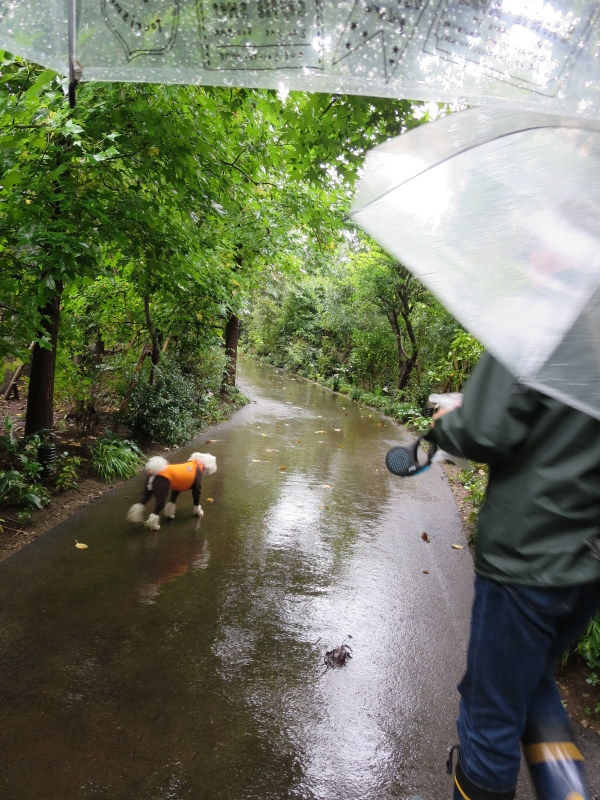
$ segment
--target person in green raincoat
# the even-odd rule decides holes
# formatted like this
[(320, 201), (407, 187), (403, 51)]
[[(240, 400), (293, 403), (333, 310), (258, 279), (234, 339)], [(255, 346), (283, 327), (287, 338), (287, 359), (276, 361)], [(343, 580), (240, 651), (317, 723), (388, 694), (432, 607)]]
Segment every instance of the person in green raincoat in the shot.
[[(585, 783), (582, 755), (578, 748), (554, 676), (556, 662), (583, 631), (600, 606), (600, 421), (522, 384), (488, 353), (484, 355), (466, 384), (461, 407), (434, 413), (434, 426), (425, 437), (449, 453), (489, 465), (489, 481), (478, 519), (475, 549), (475, 589), (465, 675), (459, 684), (460, 704), (457, 726), (459, 741), (454, 781), (454, 800), (512, 800), (515, 796), (522, 746), (539, 800), (592, 800)], [(452, 773), (454, 747), (447, 764)]]

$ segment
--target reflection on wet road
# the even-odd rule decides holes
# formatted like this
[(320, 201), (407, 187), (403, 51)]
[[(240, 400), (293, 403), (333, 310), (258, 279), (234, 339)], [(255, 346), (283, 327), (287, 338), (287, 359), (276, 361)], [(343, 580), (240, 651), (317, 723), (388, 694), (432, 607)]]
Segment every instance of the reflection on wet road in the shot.
[[(177, 518), (154, 534), (125, 522), (127, 507), (138, 499), (141, 477), (122, 486), (0, 565), (1, 752), (0, 796), (5, 800), (96, 798), (139, 800), (267, 800), (327, 798), (390, 800), (421, 792), (427, 800), (443, 800), (450, 795), (450, 779), (444, 773), (445, 750), (454, 741), (455, 685), (462, 671), (471, 591), (471, 563), (467, 549), (452, 549), (452, 543), (466, 544), (451, 494), (438, 466), (416, 478), (401, 480), (387, 473), (383, 462), (388, 447), (408, 439), (389, 421), (306, 382), (246, 362), (240, 385), (253, 402), (171, 458), (199, 449), (217, 455), (218, 473), (205, 479), (201, 501), (206, 514), (200, 523), (193, 517), (190, 493), (179, 497)], [(345, 642), (353, 648), (345, 667), (325, 670), (324, 653)], [(76, 539), (89, 545), (85, 551), (74, 547)]]

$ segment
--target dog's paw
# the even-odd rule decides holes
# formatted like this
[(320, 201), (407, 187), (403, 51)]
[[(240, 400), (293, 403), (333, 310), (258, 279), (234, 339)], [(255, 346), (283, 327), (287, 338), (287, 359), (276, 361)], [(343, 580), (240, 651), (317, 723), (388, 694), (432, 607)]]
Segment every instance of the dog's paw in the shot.
[(160, 525), (159, 516), (156, 514), (150, 514), (144, 524), (149, 530), (156, 531), (160, 530)]
[(201, 519), (204, 516), (204, 512), (200, 504), (196, 506), (194, 506), (194, 515)]
[(126, 520), (133, 523), (142, 523), (144, 520), (144, 505), (141, 503), (136, 503), (131, 506), (128, 511), (126, 516)]
[(170, 519), (175, 519), (176, 508), (175, 503), (171, 502), (167, 502), (164, 508), (164, 514), (165, 518)]

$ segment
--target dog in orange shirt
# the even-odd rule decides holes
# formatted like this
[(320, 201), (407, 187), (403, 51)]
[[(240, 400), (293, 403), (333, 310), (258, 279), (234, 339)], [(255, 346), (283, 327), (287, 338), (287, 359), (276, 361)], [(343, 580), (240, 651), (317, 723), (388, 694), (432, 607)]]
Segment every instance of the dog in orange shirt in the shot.
[[(175, 505), (178, 495), (183, 491), (191, 490), (195, 515), (202, 519), (203, 513), (200, 503), (202, 478), (204, 474), (214, 474), (217, 468), (216, 457), (207, 453), (193, 453), (186, 462), (171, 464), (161, 456), (155, 456), (149, 459), (145, 467), (147, 474), (141, 499), (130, 507), (126, 517), (128, 521), (136, 523), (144, 522), (145, 506), (153, 495), (155, 500), (154, 511), (150, 513), (144, 524), (148, 528), (155, 531), (160, 529), (160, 514), (164, 507), (164, 518), (174, 519), (176, 509)], [(167, 502), (170, 491), (170, 498)]]

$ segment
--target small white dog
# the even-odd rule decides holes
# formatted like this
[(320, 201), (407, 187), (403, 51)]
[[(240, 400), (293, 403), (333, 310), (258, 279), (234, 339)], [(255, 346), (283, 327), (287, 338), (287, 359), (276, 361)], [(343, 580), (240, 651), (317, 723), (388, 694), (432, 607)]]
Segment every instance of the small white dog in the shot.
[[(155, 500), (154, 512), (149, 515), (144, 524), (151, 530), (160, 530), (160, 512), (164, 509), (164, 517), (172, 520), (175, 516), (175, 504), (180, 491), (192, 490), (194, 514), (202, 519), (204, 513), (200, 505), (201, 484), (203, 474), (214, 474), (217, 469), (216, 458), (211, 454), (193, 453), (186, 462), (171, 464), (162, 456), (151, 457), (146, 465), (147, 475), (141, 500), (130, 507), (126, 517), (128, 521), (136, 523), (144, 522), (145, 506), (153, 495)], [(170, 502), (166, 502), (170, 491)]]

